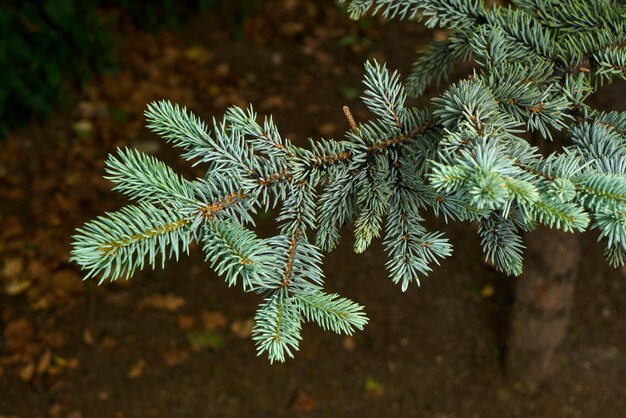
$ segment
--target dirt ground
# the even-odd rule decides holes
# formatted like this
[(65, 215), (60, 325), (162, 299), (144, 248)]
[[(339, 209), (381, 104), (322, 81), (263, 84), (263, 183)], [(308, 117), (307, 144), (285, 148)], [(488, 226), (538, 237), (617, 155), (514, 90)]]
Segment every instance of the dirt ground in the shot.
[[(270, 365), (265, 356), (257, 357), (248, 329), (260, 298), (230, 287), (208, 270), (198, 249), (178, 263), (168, 263), (165, 270), (140, 272), (130, 281), (99, 286), (81, 281), (79, 271), (68, 261), (72, 230), (91, 218), (125, 203), (102, 178), (105, 156), (119, 146), (132, 146), (156, 155), (190, 177), (203, 174), (201, 167), (192, 168), (143, 127), (143, 108), (152, 100), (165, 98), (187, 106), (203, 117), (221, 116), (228, 105), (254, 103), (258, 111), (272, 113), (283, 134), (300, 143), (310, 137), (340, 137), (348, 127), (340, 107), (348, 104), (359, 121), (368, 117), (358, 100), (364, 59), (376, 57), (406, 75), (418, 46), (437, 36), (413, 24), (372, 20), (354, 23), (330, 1), (270, 0), (239, 24), (214, 12), (198, 16), (179, 33), (143, 34), (124, 22), (119, 29), (120, 71), (94, 80), (72, 104), (46, 123), (31, 125), (0, 142), (0, 417), (130, 418), (135, 417), (293, 417), (546, 418), (550, 417), (619, 418), (626, 417), (626, 277), (607, 266), (593, 234), (586, 234), (571, 328), (560, 354), (561, 371), (539, 388), (530, 388), (504, 378), (502, 359), (514, 279), (501, 276), (482, 264), (479, 243), (472, 226), (430, 221), (447, 232), (456, 248), (453, 256), (421, 283), (404, 293), (387, 278), (380, 242), (360, 256), (352, 252), (349, 230), (338, 249), (325, 257), (326, 287), (365, 305), (371, 323), (352, 339), (325, 332), (313, 325), (305, 325), (300, 353), (284, 364)], [(595, 100), (603, 106), (624, 110), (624, 85), (606, 86)], [(261, 220), (262, 228), (271, 229), (270, 215)]]

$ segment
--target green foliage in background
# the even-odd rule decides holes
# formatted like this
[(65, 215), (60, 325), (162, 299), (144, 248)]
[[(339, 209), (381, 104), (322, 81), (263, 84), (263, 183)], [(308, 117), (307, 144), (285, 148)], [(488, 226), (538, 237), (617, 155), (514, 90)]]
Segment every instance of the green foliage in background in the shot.
[(131, 0), (56, 0), (34, 1), (8, 0), (0, 4), (0, 137), (35, 116), (41, 118), (46, 117), (60, 103), (68, 98), (68, 86), (79, 87), (89, 75), (114, 68), (114, 46), (107, 27), (113, 23), (115, 12), (124, 13), (138, 26), (152, 30), (162, 27), (178, 28), (185, 20), (201, 9), (221, 6), (228, 3), (224, 0), (162, 0), (147, 2)]
[(68, 80), (81, 81), (94, 70), (100, 70), (111, 65), (110, 40), (101, 23), (94, 8), (87, 2), (71, 0), (48, 0), (43, 2), (21, 1), (9, 1), (0, 4), (0, 137), (11, 129), (25, 122), (32, 115), (47, 116), (66, 94), (66, 84)]
[[(312, 139), (308, 147), (298, 147), (282, 136), (270, 116), (259, 116), (252, 108), (229, 107), (223, 119), (207, 124), (187, 110), (166, 101), (151, 104), (146, 111), (149, 128), (182, 151), (183, 158), (208, 167), (205, 177), (187, 181), (157, 159), (133, 150), (121, 150), (106, 161), (107, 176), (119, 191), (138, 203), (99, 217), (77, 230), (71, 257), (91, 277), (113, 280), (130, 277), (136, 270), (159, 265), (188, 251), (193, 240), (199, 243), (210, 266), (230, 284), (262, 295), (253, 334), (259, 353), (267, 353), (271, 361), (283, 361), (298, 349), (303, 321), (315, 322), (324, 329), (350, 334), (368, 322), (360, 305), (323, 290), (322, 252), (336, 248), (344, 224), (354, 230), (354, 251), (363, 253), (374, 240), (382, 237), (391, 280), (407, 291), (453, 251), (443, 232), (427, 230), (422, 216), (428, 211), (449, 221), (475, 223), (485, 257), (504, 273), (517, 276), (523, 271), (524, 234), (540, 224), (573, 233), (595, 228), (612, 266), (626, 263), (626, 111), (607, 112), (590, 107), (585, 100), (604, 83), (626, 76), (626, 8), (611, 0), (513, 0), (515, 7), (486, 8), (480, 0), (351, 0), (347, 9), (354, 19), (371, 12), (391, 18), (419, 20), (431, 27), (449, 30), (450, 38), (432, 43), (422, 53), (406, 80), (377, 62), (366, 63), (363, 100), (372, 119), (353, 124), (342, 140)], [(445, 81), (456, 61), (473, 58), (478, 66), (470, 77), (453, 84), (423, 109), (408, 105), (407, 96), (421, 94), (430, 84)], [(278, 206), (278, 234), (265, 239), (252, 231), (254, 213)], [(549, 142), (558, 131), (570, 140), (560, 151), (545, 155), (527, 140), (528, 131)]]

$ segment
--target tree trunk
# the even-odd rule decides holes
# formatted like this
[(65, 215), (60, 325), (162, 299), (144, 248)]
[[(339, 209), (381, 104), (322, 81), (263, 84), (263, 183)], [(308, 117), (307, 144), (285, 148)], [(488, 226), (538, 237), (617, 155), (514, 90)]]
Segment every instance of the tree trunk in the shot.
[(508, 342), (507, 371), (511, 379), (518, 381), (522, 381), (535, 386), (541, 383), (558, 369), (559, 360), (554, 358), (557, 349), (567, 334), (569, 323), (569, 315), (573, 304), (575, 280), (580, 252), (577, 235), (554, 230), (543, 229), (529, 234), (526, 239), (527, 249), (525, 257), (525, 270), (523, 275), (517, 279), (514, 305), (511, 314), (511, 330)]

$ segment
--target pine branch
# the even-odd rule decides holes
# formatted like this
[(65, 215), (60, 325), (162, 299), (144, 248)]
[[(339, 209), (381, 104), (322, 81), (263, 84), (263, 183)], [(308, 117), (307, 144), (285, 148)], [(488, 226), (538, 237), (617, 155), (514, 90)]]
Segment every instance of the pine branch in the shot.
[[(206, 177), (189, 181), (153, 157), (132, 150), (120, 150), (106, 161), (107, 176), (119, 191), (140, 202), (88, 222), (74, 237), (72, 258), (89, 276), (115, 280), (188, 251), (192, 240), (201, 240), (208, 263), (230, 286), (241, 282), (243, 289), (263, 294), (253, 334), (259, 353), (267, 353), (271, 362), (284, 361), (298, 349), (303, 319), (317, 322), (322, 328), (350, 334), (367, 323), (362, 307), (349, 300), (323, 291), (322, 252), (335, 248), (345, 225), (355, 231), (355, 251), (362, 252), (383, 233), (389, 276), (405, 290), (453, 251), (442, 233), (426, 231), (420, 212), (429, 211), (447, 221), (477, 222), (484, 254), (499, 270), (511, 275), (521, 275), (524, 244), (520, 235), (540, 223), (569, 232), (596, 228), (605, 245), (605, 256), (612, 265), (624, 265), (626, 253), (626, 112), (604, 112), (591, 108), (585, 101), (602, 83), (625, 77), (626, 9), (611, 0), (585, 2), (578, 0), (515, 0), (515, 8), (493, 7), (487, 11), (480, 0), (348, 0), (348, 10), (354, 18), (373, 13), (390, 18), (424, 20), (427, 26), (446, 28), (449, 39), (429, 44), (406, 80), (375, 61), (366, 63), (363, 101), (373, 118), (359, 122), (344, 108), (350, 127), (343, 140), (311, 140), (308, 148), (297, 146), (281, 135), (271, 116), (259, 117), (253, 108), (232, 107), (209, 127), (186, 108), (162, 101), (149, 104), (146, 114), (149, 128), (183, 151), (184, 158), (208, 165)], [(455, 62), (473, 57), (478, 66), (470, 77), (453, 84), (424, 108), (406, 106), (407, 92), (418, 96), (433, 82), (441, 82), (451, 71)], [(256, 210), (278, 208), (279, 235), (262, 240), (246, 227)], [(549, 141), (555, 131), (567, 131), (572, 143), (545, 156), (522, 135), (533, 130)], [(314, 232), (316, 245), (308, 241)]]
[(303, 316), (309, 321), (315, 321), (323, 330), (331, 330), (336, 333), (341, 334), (351, 335), (357, 330), (362, 330), (368, 321), (363, 311), (363, 307), (351, 301), (336, 294), (328, 294), (318, 289), (313, 288), (299, 293), (295, 296), (301, 303), (301, 311)]
[(196, 192), (201, 183), (192, 183), (175, 174), (173, 170), (155, 158), (144, 154), (138, 151), (129, 149), (124, 150), (118, 149), (118, 158), (110, 155), (106, 162), (106, 178), (116, 184), (113, 190), (117, 190), (131, 198), (156, 204), (163, 203), (179, 205), (197, 205)]
[(298, 350), (301, 330), (301, 325), (300, 308), (293, 300), (281, 294), (276, 293), (264, 301), (260, 306), (255, 316), (255, 325), (252, 332), (253, 338), (257, 346), (258, 356), (266, 352), (271, 364), (275, 361), (284, 362), (288, 356), (293, 358), (293, 352)]
[(389, 271), (393, 282), (401, 285), (402, 291), (406, 291), (409, 285), (413, 281), (420, 285), (419, 276), (428, 274), (431, 270), (430, 264), (433, 262), (439, 265), (439, 260), (451, 255), (452, 248), (447, 239), (443, 238), (441, 233), (428, 233), (421, 224), (423, 220), (417, 213), (415, 209), (419, 204), (415, 196), (408, 190), (399, 186), (394, 192), (387, 218), (386, 235), (384, 244), (389, 256), (386, 266)]
[(223, 275), (229, 286), (235, 285), (240, 276), (244, 291), (252, 290), (265, 287), (264, 281), (273, 270), (271, 266), (273, 259), (268, 245), (263, 241), (257, 238), (255, 234), (238, 223), (230, 221), (217, 221), (207, 223), (203, 249), (206, 255), (206, 260), (210, 262), (211, 268), (219, 275)]
[(161, 257), (163, 267), (166, 259), (173, 257), (177, 259), (181, 252), (187, 252), (190, 244), (195, 237), (195, 231), (190, 227), (194, 222), (193, 215), (181, 216), (171, 209), (164, 207), (159, 208), (148, 203), (141, 203), (136, 206), (128, 206), (118, 211), (101, 216), (78, 229), (74, 239), (71, 259), (87, 272), (85, 279), (101, 274), (100, 283), (106, 279), (115, 280), (121, 277), (128, 278), (139, 268), (143, 268), (147, 261), (150, 268), (155, 268), (158, 256)]
[(381, 65), (374, 61), (373, 63), (367, 62), (365, 68), (365, 76), (364, 83), (366, 88), (363, 100), (370, 111), (380, 116), (383, 120), (387, 121), (393, 126), (402, 127), (404, 116), (404, 104), (406, 97), (403, 87), (399, 80), (399, 74), (395, 72), (391, 74), (387, 71), (385, 65)]
[(482, 0), (340, 0), (340, 3), (349, 2), (348, 11), (352, 19), (357, 19), (363, 16), (373, 8), (371, 15), (379, 14), (386, 18), (391, 18), (415, 20), (419, 18), (425, 18), (427, 27), (447, 27), (452, 28), (463, 27), (472, 23), (480, 22), (484, 8)]
[(486, 259), (492, 263), (498, 270), (507, 274), (515, 276), (521, 276), (523, 267), (523, 251), (525, 247), (516, 227), (513, 221), (508, 219), (504, 219), (499, 215), (494, 213), (491, 217), (483, 220), (479, 223), (478, 233), (481, 239), (481, 245), (485, 254)]

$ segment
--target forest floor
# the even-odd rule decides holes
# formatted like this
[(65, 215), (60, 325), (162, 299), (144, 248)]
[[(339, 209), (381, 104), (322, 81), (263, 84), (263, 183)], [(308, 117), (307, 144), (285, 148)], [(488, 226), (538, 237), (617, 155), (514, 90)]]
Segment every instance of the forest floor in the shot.
[[(80, 272), (68, 261), (72, 231), (92, 217), (125, 204), (102, 176), (105, 156), (119, 146), (132, 146), (161, 158), (189, 177), (203, 175), (201, 167), (191, 168), (168, 146), (144, 129), (143, 111), (147, 102), (164, 98), (188, 107), (204, 118), (220, 117), (228, 105), (253, 103), (260, 113), (272, 113), (283, 134), (301, 144), (309, 137), (340, 137), (348, 126), (341, 109), (348, 104), (360, 122), (369, 117), (359, 101), (364, 60), (374, 57), (407, 74), (418, 46), (437, 36), (414, 24), (373, 20), (354, 23), (329, 1), (270, 0), (234, 29), (233, 21), (211, 13), (198, 16), (180, 32), (143, 33), (126, 24), (119, 28), (120, 72), (93, 79), (74, 104), (43, 124), (34, 124), (0, 141), (0, 417), (130, 418), (135, 417), (413, 417), (434, 418), (581, 417), (624, 418), (626, 411), (626, 285), (624, 276), (606, 266), (593, 234), (586, 233), (570, 333), (560, 352), (560, 372), (536, 389), (505, 379), (502, 364), (508, 314), (515, 279), (499, 275), (481, 262), (479, 243), (472, 226), (431, 222), (445, 231), (455, 246), (455, 253), (421, 283), (404, 293), (387, 278), (380, 242), (360, 256), (352, 252), (348, 229), (339, 249), (324, 257), (327, 287), (365, 305), (371, 323), (354, 337), (336, 336), (310, 324), (304, 327), (300, 353), (284, 364), (270, 365), (265, 356), (257, 357), (249, 329), (259, 298), (229, 287), (209, 270), (197, 248), (178, 264), (168, 263), (165, 270), (139, 272), (132, 280), (97, 286), (92, 282), (82, 282)], [(597, 100), (604, 106), (624, 109), (624, 87), (608, 86)], [(272, 227), (268, 215), (260, 221), (265, 231)]]

